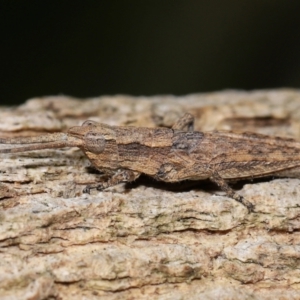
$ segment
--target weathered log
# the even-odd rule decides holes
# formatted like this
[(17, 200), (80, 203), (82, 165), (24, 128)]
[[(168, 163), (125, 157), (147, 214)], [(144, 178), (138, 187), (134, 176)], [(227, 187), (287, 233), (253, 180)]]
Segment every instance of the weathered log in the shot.
[[(224, 195), (217, 187), (206, 181), (190, 186), (185, 183), (173, 184), (158, 183), (146, 177), (138, 179), (134, 184), (120, 185), (103, 192), (93, 191), (90, 195), (82, 193), (84, 186), (89, 183), (101, 180), (101, 174), (89, 167), (89, 162), (79, 149), (44, 150), (12, 154), (0, 154), (0, 299), (81, 299), (85, 296), (89, 299), (145, 299), (275, 299), (299, 299), (300, 257), (300, 187), (299, 170), (286, 174), (288, 178), (270, 178), (253, 182), (248, 181), (234, 186), (245, 197), (255, 204), (255, 211), (249, 214), (245, 207)], [(88, 119), (112, 125), (154, 126), (172, 126), (173, 122), (186, 111), (196, 116), (196, 130), (211, 130), (215, 129), (251, 131), (272, 135), (290, 137), (300, 140), (300, 90), (274, 90), (249, 92), (232, 91), (176, 97), (172, 96), (140, 97), (118, 96), (80, 100), (62, 96), (31, 99), (21, 106), (12, 108), (0, 107), (0, 137), (31, 136), (51, 132), (63, 131)]]

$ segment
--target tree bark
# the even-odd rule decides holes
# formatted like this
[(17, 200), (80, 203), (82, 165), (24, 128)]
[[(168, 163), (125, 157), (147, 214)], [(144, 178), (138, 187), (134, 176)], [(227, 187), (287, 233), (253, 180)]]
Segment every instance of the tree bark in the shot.
[[(217, 187), (206, 181), (190, 186), (184, 183), (170, 184), (159, 183), (145, 177), (137, 180), (134, 184), (117, 186), (103, 192), (93, 191), (90, 195), (81, 193), (86, 184), (101, 180), (101, 175), (89, 167), (89, 162), (80, 150), (75, 148), (66, 148), (10, 154), (1, 154), (0, 175), (0, 299), (84, 299), (147, 299), (279, 299), (300, 299), (300, 234), (300, 185), (299, 172), (289, 173), (287, 178), (247, 181), (233, 187), (255, 205), (255, 211), (249, 214), (245, 207), (224, 195)], [(87, 118), (111, 125), (154, 126), (170, 126), (186, 111), (196, 116), (195, 129), (201, 131), (217, 129), (222, 130), (252, 131), (266, 134), (300, 139), (300, 90), (273, 90), (250, 92), (230, 91), (182, 96), (131, 97), (127, 96), (102, 97), (82, 100), (62, 96), (31, 99), (21, 106), (12, 108), (0, 107), (0, 137), (32, 136), (51, 132), (66, 131), (69, 127), (79, 125)]]

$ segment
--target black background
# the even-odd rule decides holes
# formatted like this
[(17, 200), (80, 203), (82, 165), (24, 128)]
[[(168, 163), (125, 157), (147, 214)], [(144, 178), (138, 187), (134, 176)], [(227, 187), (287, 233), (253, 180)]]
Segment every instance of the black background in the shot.
[(250, 89), (300, 86), (300, 1), (253, 0), (207, 1), (188, 0), (76, 1), (16, 1), (0, 1), (1, 58), (0, 105), (10, 105), (24, 102), (29, 97), (64, 94), (79, 97), (89, 97), (107, 94), (152, 95), (157, 94), (183, 94), (232, 88), (243, 89)]

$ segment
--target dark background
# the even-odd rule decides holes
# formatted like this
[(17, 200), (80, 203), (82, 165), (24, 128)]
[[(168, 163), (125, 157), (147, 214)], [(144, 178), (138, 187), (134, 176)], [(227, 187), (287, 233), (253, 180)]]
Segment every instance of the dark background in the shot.
[(0, 81), (1, 92), (0, 105), (10, 105), (24, 102), (28, 98), (38, 96), (64, 94), (79, 97), (87, 97), (109, 94), (151, 95), (156, 94), (183, 94), (235, 88), (240, 89), (253, 89), (300, 86), (300, 1), (254, 0), (232, 0), (228, 1), (216, 0), (188, 0), (64, 1), (30, 1), (2, 1), (0, 3), (1, 62)]

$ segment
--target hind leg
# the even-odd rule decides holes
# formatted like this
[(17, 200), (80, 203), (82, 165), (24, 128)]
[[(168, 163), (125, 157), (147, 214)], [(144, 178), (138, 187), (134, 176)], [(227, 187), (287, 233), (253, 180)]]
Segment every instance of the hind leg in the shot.
[(249, 212), (252, 212), (254, 208), (254, 205), (246, 200), (240, 195), (234, 191), (220, 175), (216, 172), (211, 175), (210, 180), (217, 184), (226, 194), (228, 197), (232, 198), (237, 201), (246, 206)]

